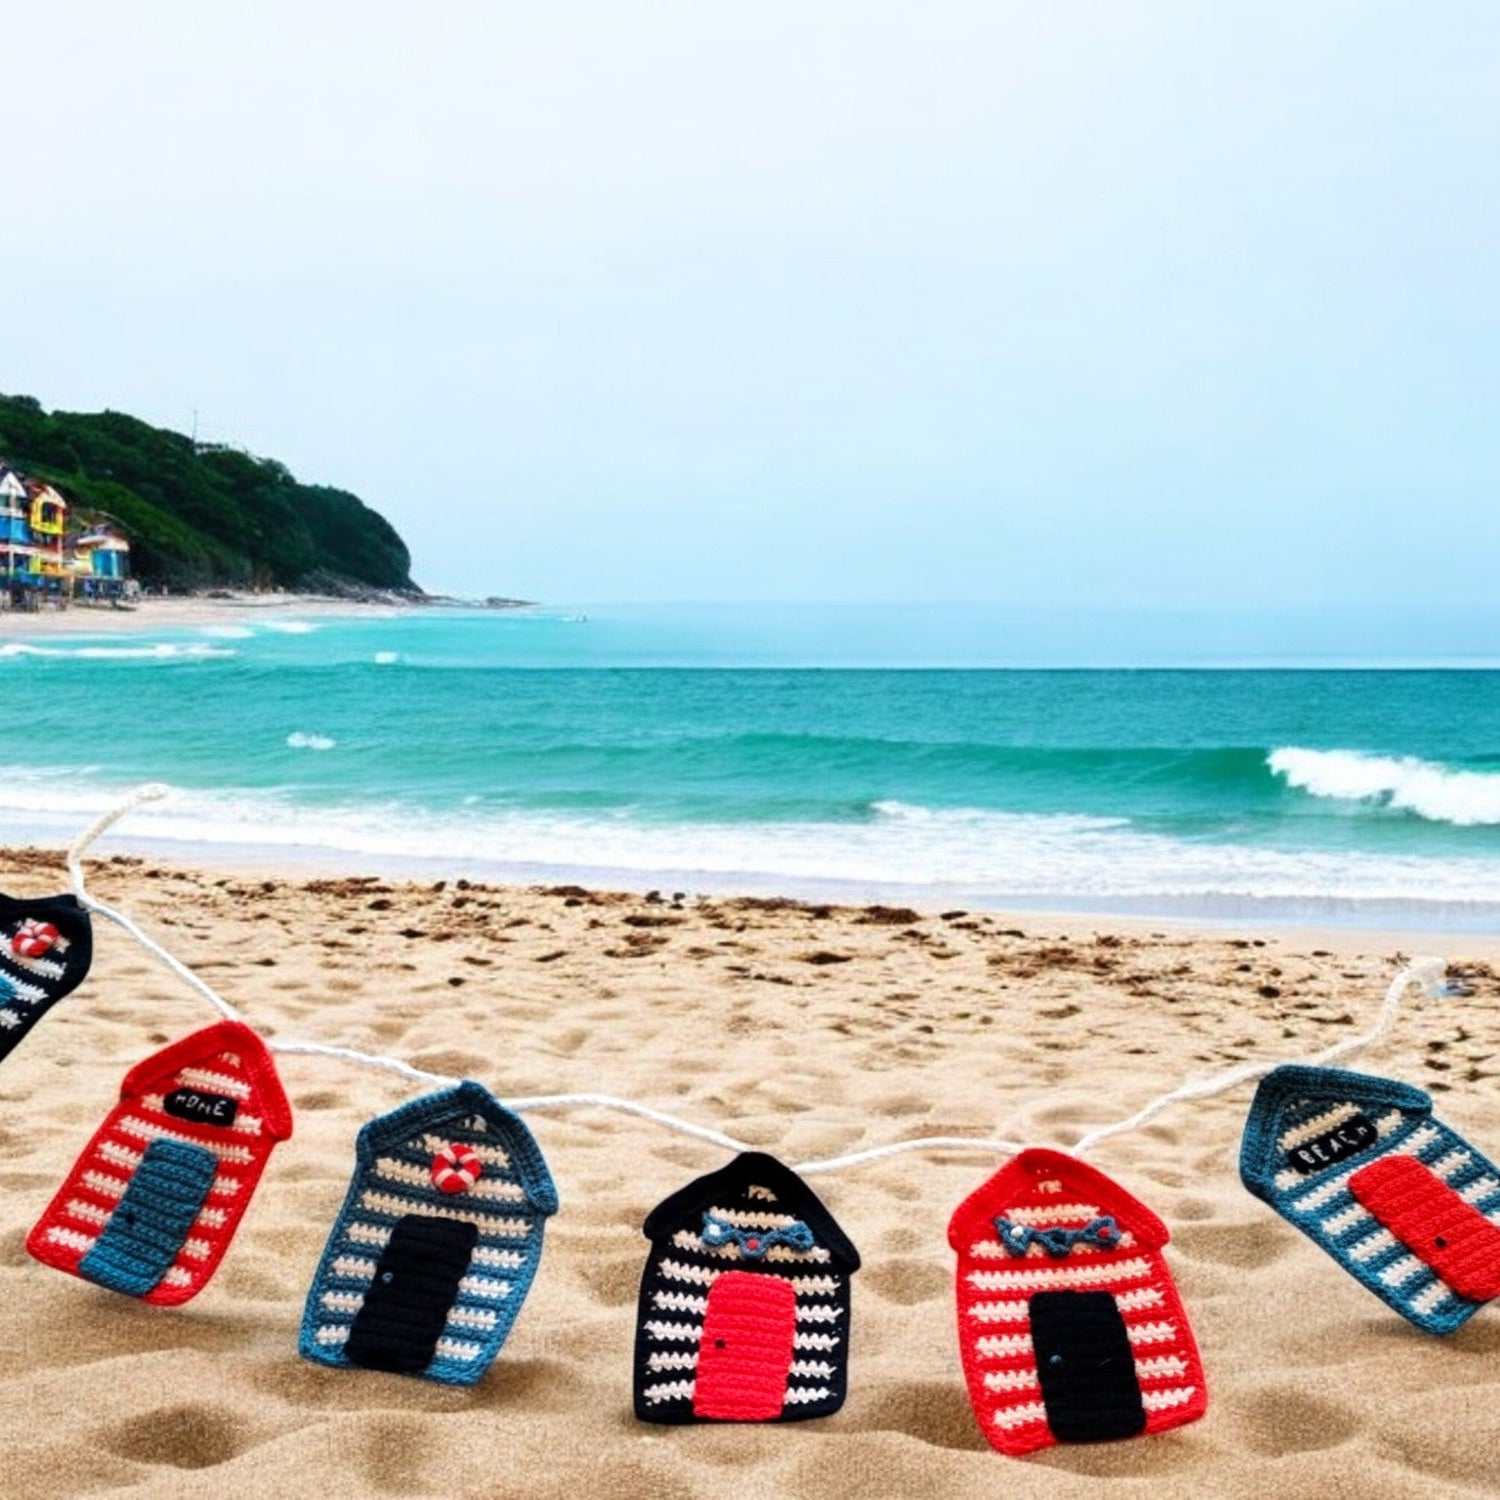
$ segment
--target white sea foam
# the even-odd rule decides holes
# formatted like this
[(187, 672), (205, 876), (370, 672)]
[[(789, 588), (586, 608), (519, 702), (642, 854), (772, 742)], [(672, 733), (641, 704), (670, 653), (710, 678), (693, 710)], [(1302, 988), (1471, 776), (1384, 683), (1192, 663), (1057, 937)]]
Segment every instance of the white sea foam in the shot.
[[(834, 886), (901, 890), (936, 902), (956, 894), (986, 904), (1072, 905), (1124, 903), (1144, 909), (1226, 909), (1247, 902), (1271, 902), (1310, 915), (1377, 905), (1429, 910), (1434, 902), (1457, 911), (1500, 906), (1500, 859), (1325, 850), (1296, 852), (1233, 844), (1201, 843), (1141, 832), (1105, 819), (997, 813), (978, 809), (923, 810), (907, 805), (865, 821), (663, 824), (616, 816), (419, 808), (405, 801), (319, 807), (282, 793), (183, 791), (132, 814), (121, 835), (129, 839), (264, 850), (315, 860), (346, 855), (386, 862), (413, 859), (528, 880), (543, 874), (626, 884), (679, 880), (690, 888), (808, 893)], [(0, 782), (0, 830), (64, 841), (120, 797), (81, 773), (66, 779), (18, 770)]]
[(30, 657), (111, 660), (115, 659), (186, 660), (233, 657), (238, 654), (234, 649), (214, 646), (204, 643), (162, 643), (125, 646), (85, 645), (66, 646), (40, 645), (27, 642), (10, 642), (0, 647), (0, 658)]
[(337, 741), (327, 736), (295, 730), (287, 735), (285, 742), (289, 748), (325, 751), (335, 748)]
[(202, 627), (201, 633), (206, 636), (218, 639), (251, 639), (254, 635), (254, 631), (246, 625), (216, 625)]
[(1345, 750), (1321, 750), (1287, 747), (1274, 750), (1268, 757), (1268, 767), (1291, 786), (1318, 798), (1363, 803), (1414, 814), (1426, 820), (1463, 826), (1500, 824), (1500, 774), (1458, 770), (1412, 757), (1386, 757)]
[(392, 651), (379, 651), (374, 654), (373, 660), (375, 664), (386, 665), (396, 664), (399, 660), (399, 653)]
[(311, 622), (293, 619), (285, 620), (266, 620), (262, 622), (264, 629), (278, 633), (292, 635), (301, 635), (310, 634), (317, 630), (318, 626)]

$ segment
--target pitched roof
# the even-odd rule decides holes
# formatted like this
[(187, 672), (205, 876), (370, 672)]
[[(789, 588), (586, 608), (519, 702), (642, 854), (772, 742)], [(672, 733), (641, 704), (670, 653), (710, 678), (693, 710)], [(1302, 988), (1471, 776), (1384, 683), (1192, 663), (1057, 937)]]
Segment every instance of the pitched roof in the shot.
[(852, 1273), (860, 1268), (860, 1255), (820, 1199), (796, 1173), (775, 1158), (763, 1152), (746, 1152), (716, 1171), (692, 1181), (661, 1202), (646, 1219), (642, 1232), (654, 1243), (669, 1237), (685, 1220), (729, 1196), (736, 1196), (751, 1185), (764, 1186), (775, 1194), (780, 1209), (793, 1213), (810, 1227), (818, 1243), (828, 1250), (835, 1261)]
[(292, 1113), (270, 1053), (260, 1036), (242, 1022), (225, 1020), (187, 1036), (142, 1060), (128, 1072), (121, 1086), (121, 1099), (146, 1093), (163, 1078), (196, 1063), (209, 1061), (226, 1051), (238, 1055), (255, 1089), (267, 1133), (274, 1140), (284, 1140), (292, 1135)]
[(994, 1232), (993, 1220), (1005, 1207), (1022, 1202), (1046, 1202), (1037, 1189), (1042, 1181), (1058, 1181), (1063, 1185), (1059, 1203), (1082, 1197), (1110, 1215), (1145, 1249), (1161, 1249), (1171, 1238), (1162, 1219), (1106, 1175), (1074, 1156), (1046, 1148), (1031, 1148), (1020, 1152), (962, 1201), (951, 1216), (948, 1231), (950, 1246), (963, 1252), (977, 1237)]
[(559, 1205), (556, 1187), (535, 1139), (520, 1117), (500, 1103), (483, 1085), (467, 1079), (449, 1089), (423, 1096), (373, 1119), (362, 1128), (356, 1142), (356, 1156), (362, 1167), (371, 1164), (384, 1148), (398, 1143), (423, 1130), (438, 1130), (477, 1115), (496, 1131), (511, 1159), (532, 1206), (543, 1215), (555, 1214)]

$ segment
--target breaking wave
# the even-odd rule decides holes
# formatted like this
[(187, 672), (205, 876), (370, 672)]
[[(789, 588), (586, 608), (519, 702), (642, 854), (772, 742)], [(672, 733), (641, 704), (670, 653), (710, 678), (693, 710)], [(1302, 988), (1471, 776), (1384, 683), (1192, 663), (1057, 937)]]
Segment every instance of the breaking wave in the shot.
[(1272, 751), (1266, 760), (1271, 771), (1292, 787), (1318, 798), (1367, 804), (1397, 812), (1408, 813), (1428, 821), (1458, 826), (1500, 825), (1500, 773), (1459, 770), (1413, 757), (1387, 757), (1346, 750), (1316, 750), (1286, 746)]

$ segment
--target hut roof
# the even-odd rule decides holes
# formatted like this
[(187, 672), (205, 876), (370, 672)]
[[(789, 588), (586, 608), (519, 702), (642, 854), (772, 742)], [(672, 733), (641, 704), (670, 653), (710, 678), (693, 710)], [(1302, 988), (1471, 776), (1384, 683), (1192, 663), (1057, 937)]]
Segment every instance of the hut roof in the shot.
[(1365, 1104), (1373, 1108), (1393, 1108), (1417, 1114), (1430, 1114), (1433, 1104), (1431, 1096), (1419, 1088), (1390, 1079), (1355, 1072), (1293, 1063), (1279, 1067), (1261, 1080), (1250, 1109), (1241, 1151), (1241, 1174), (1246, 1182), (1273, 1173), (1279, 1155), (1277, 1122), (1284, 1108), (1296, 1102)]
[(529, 1128), (515, 1113), (501, 1104), (483, 1085), (467, 1079), (447, 1090), (418, 1098), (368, 1122), (358, 1134), (355, 1153), (362, 1168), (373, 1162), (383, 1149), (399, 1144), (421, 1130), (438, 1130), (477, 1115), (496, 1131), (511, 1159), (532, 1207), (545, 1216), (557, 1212), (559, 1198), (550, 1173)]
[(993, 1220), (998, 1211), (1021, 1200), (1038, 1201), (1038, 1185), (1044, 1181), (1060, 1181), (1064, 1195), (1057, 1201), (1066, 1202), (1069, 1196), (1085, 1199), (1116, 1219), (1121, 1229), (1127, 1230), (1141, 1247), (1155, 1251), (1169, 1242), (1169, 1231), (1157, 1215), (1103, 1173), (1067, 1153), (1044, 1148), (1030, 1148), (1019, 1153), (966, 1198), (953, 1213), (948, 1230), (949, 1244), (957, 1251), (963, 1251), (979, 1237), (994, 1230)]
[(645, 1220), (644, 1235), (654, 1243), (671, 1235), (683, 1220), (756, 1184), (774, 1192), (781, 1210), (795, 1213), (813, 1232), (819, 1244), (829, 1251), (835, 1263), (852, 1273), (861, 1267), (858, 1252), (819, 1198), (796, 1173), (768, 1153), (746, 1152), (716, 1171), (696, 1179), (662, 1201)]
[(292, 1135), (292, 1117), (290, 1107), (265, 1042), (249, 1027), (241, 1022), (225, 1020), (191, 1034), (141, 1061), (126, 1076), (121, 1087), (121, 1099), (150, 1092), (159, 1081), (194, 1063), (206, 1062), (229, 1050), (239, 1056), (256, 1090), (266, 1130), (273, 1140), (284, 1140)]

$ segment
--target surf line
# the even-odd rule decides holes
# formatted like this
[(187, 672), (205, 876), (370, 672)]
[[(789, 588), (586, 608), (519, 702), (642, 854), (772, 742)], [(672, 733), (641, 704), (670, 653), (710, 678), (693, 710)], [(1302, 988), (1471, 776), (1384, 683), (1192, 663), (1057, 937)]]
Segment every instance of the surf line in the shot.
[[(130, 917), (93, 897), (87, 890), (82, 864), (83, 854), (117, 821), (139, 806), (167, 797), (172, 789), (161, 783), (147, 783), (129, 794), (120, 804), (91, 823), (67, 848), (67, 866), (78, 901), (93, 913), (113, 922), (193, 989), (226, 1019), (244, 1022), (240, 1012), (190, 968), (142, 930)], [(1056, 1148), (1080, 1158), (1104, 1141), (1140, 1129), (1175, 1104), (1207, 1100), (1261, 1079), (1286, 1059), (1241, 1064), (1203, 1079), (1187, 1081), (1152, 1100), (1125, 1119), (1086, 1132), (1077, 1142)], [(559, 1093), (509, 1098), (507, 1106), (521, 1114), (579, 1108), (597, 1108), (641, 1118), (670, 1131), (737, 1153), (761, 1149), (729, 1135), (627, 1098), (603, 1093)], [(1390, 1032), (1409, 988), (1418, 986), (1428, 998), (1447, 998), (1467, 992), (1446, 982), (1446, 963), (1439, 957), (1416, 958), (1393, 978), (1371, 1029), (1331, 1046), (1304, 1060), (1311, 1066), (1325, 1066), (1368, 1049)], [(939, 1135), (915, 1138), (792, 1165), (803, 1176), (826, 1174), (909, 1153), (975, 1152), (990, 1155), (1015, 1155), (1032, 1143), (973, 1137)], [(385, 1071), (413, 1082), (452, 1086), (462, 1080), (417, 1067), (402, 1059), (314, 1041), (266, 1039), (271, 1052), (325, 1058)]]

